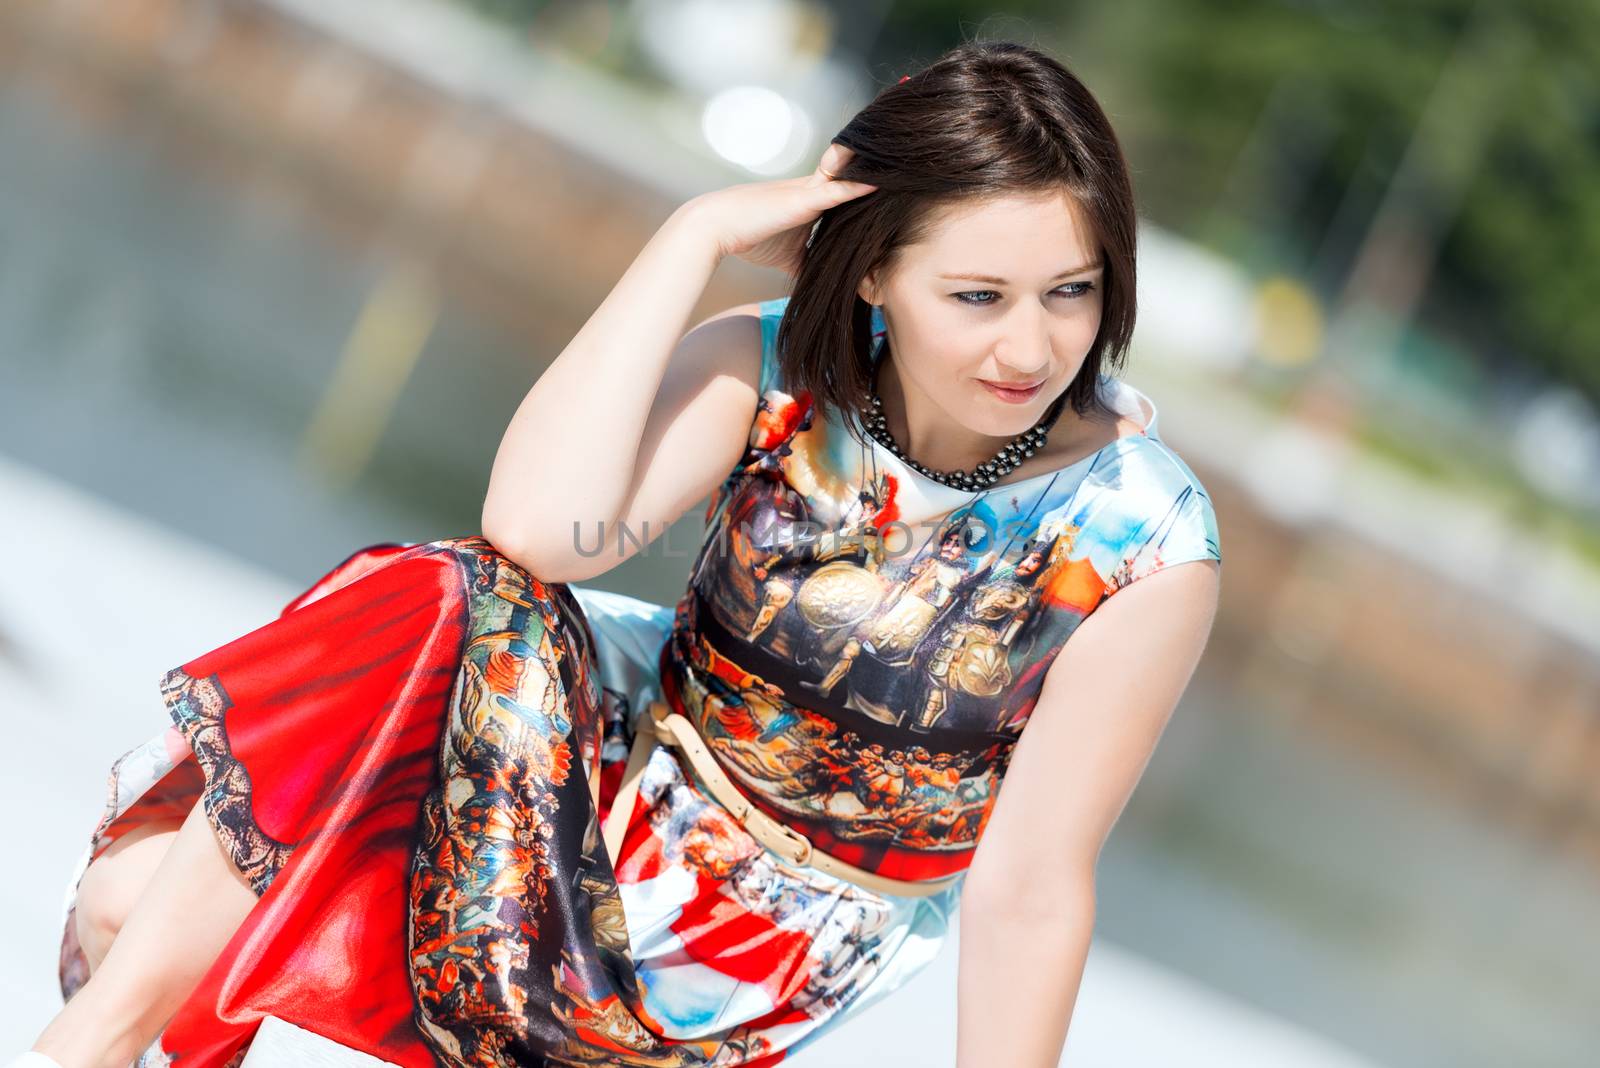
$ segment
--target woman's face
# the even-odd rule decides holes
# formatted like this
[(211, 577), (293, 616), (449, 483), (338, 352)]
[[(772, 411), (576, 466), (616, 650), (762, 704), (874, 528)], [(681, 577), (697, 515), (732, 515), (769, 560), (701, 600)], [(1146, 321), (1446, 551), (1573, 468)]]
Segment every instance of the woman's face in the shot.
[[(887, 278), (864, 278), (858, 293), (871, 304), (881, 305), (891, 353), (910, 407), (932, 408), (943, 417), (982, 435), (1007, 438), (1031, 427), (1074, 379), (1095, 339), (1101, 321), (1104, 271), (1091, 235), (1078, 223), (1066, 192), (958, 204), (940, 212), (926, 241), (902, 247)], [(989, 389), (984, 382), (1038, 387), (1027, 393), (1002, 394)]]

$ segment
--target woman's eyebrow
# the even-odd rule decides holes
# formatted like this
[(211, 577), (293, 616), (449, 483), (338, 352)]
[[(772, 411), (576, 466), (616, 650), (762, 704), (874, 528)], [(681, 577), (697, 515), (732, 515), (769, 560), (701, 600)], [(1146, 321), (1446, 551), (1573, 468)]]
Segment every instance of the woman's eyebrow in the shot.
[[(937, 276), (944, 279), (973, 281), (995, 285), (1004, 285), (1008, 284), (1006, 279), (977, 273), (945, 273)], [(1050, 280), (1054, 281), (1066, 277), (1099, 269), (1103, 264), (1098, 260), (1088, 264), (1062, 271)]]

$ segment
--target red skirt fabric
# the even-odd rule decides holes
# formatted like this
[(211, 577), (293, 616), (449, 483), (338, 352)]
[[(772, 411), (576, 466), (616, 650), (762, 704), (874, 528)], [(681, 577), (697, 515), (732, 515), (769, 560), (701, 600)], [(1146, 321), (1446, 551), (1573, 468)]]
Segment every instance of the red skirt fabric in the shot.
[[(436, 782), (437, 749), (466, 634), (467, 608), (461, 557), (433, 546), (379, 545), (355, 553), (286, 606), (278, 619), (166, 673), (160, 690), (175, 724), (166, 734), (120, 760), (112, 782), (144, 779), (170, 760), (172, 769), (120, 812), (115, 794), (92, 846), (96, 857), (122, 834), (152, 819), (179, 819), (201, 794), (218, 836), (262, 899), (145, 1058), (149, 1063), (237, 1064), (263, 1015), (302, 1020), (313, 1005), (318, 1033), (361, 1050), (381, 1046), (384, 1059), (418, 1068), (436, 1064), (412, 1021), (412, 996), (406, 969), (407, 871), (424, 798)], [(69, 997), (88, 976), (68, 922), (62, 965), (63, 994)]]
[[(611, 596), (538, 581), (477, 536), (362, 548), (293, 600), (274, 621), (168, 671), (160, 686), (173, 726), (116, 762), (107, 807), (78, 871), (125, 833), (152, 820), (180, 820), (199, 797), (226, 851), (261, 899), (139, 1065), (236, 1066), (268, 1014), (398, 1065), (771, 1064), (906, 980), (932, 958), (954, 900), (883, 898), (806, 868), (789, 868), (763, 849), (659, 745), (653, 752), (615, 872), (598, 833), (627, 754), (632, 714), (655, 692), (651, 661), (670, 609), (637, 624), (620, 611), (592, 627), (583, 607)], [(69, 998), (88, 977), (69, 904), (59, 976)]]

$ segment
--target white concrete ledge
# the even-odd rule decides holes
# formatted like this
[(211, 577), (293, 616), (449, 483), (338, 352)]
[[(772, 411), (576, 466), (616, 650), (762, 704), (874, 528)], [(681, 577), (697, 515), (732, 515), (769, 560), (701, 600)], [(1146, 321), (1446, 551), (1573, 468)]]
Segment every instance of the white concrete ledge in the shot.
[(391, 1062), (352, 1049), (269, 1015), (263, 1020), (240, 1068), (400, 1068)]

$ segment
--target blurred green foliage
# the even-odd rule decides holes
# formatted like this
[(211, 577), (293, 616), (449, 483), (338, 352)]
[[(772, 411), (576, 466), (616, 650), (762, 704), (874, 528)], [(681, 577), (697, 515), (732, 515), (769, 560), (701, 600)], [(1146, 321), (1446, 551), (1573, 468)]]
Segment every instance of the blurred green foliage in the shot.
[[(1519, 362), (1573, 384), (1600, 402), (1600, 318), (1590, 310), (1600, 279), (1600, 5), (1563, 0), (1514, 3), (1477, 0), (1195, 0), (1183, 3), (1136, 1), (1117, 5), (1069, 4), (1052, 28), (1053, 50), (1101, 96), (1134, 161), (1141, 208), (1154, 220), (1213, 244), (1260, 272), (1298, 271), (1331, 298), (1343, 287), (1361, 240), (1407, 152), (1416, 153), (1414, 200), (1426, 224), (1420, 255), (1432, 271), (1419, 311), (1425, 326), (1475, 359), (1490, 382)], [(1441, 74), (1457, 49), (1465, 77), (1439, 87)], [(1433, 137), (1417, 136), (1430, 105)], [(895, 7), (949, 8), (952, 4), (901, 2)]]

